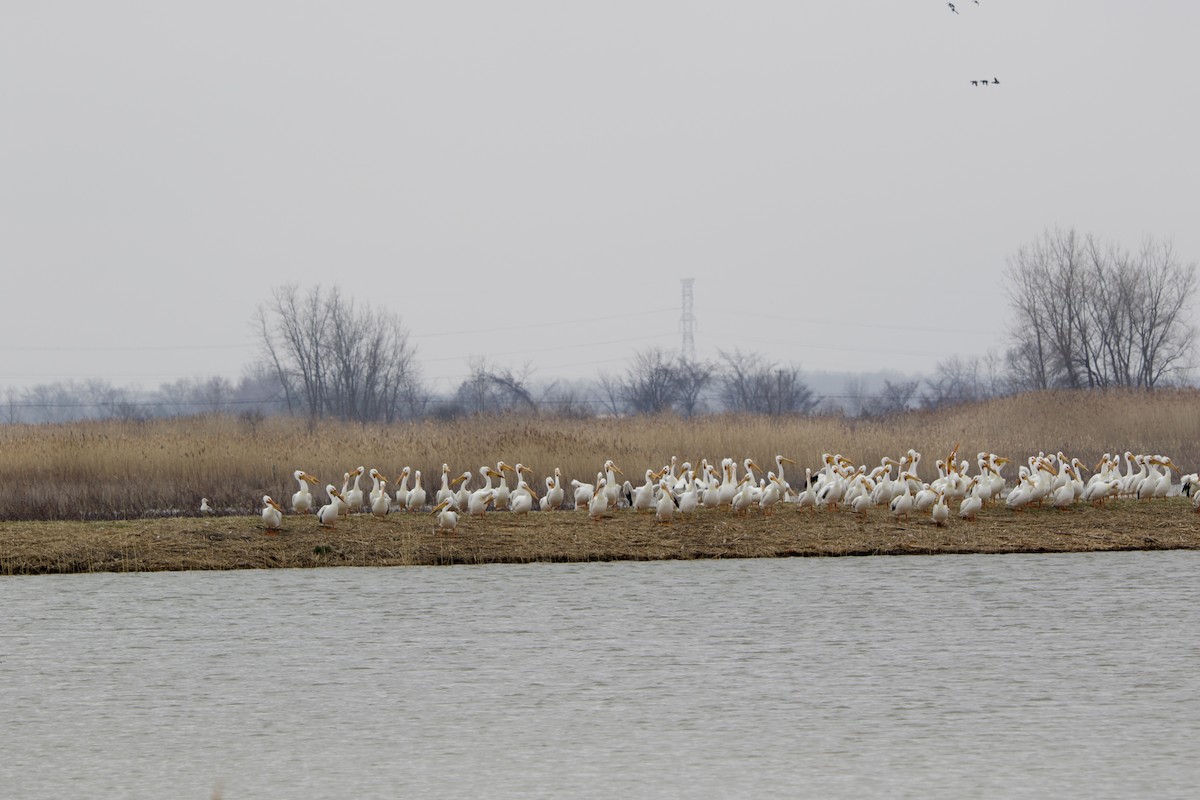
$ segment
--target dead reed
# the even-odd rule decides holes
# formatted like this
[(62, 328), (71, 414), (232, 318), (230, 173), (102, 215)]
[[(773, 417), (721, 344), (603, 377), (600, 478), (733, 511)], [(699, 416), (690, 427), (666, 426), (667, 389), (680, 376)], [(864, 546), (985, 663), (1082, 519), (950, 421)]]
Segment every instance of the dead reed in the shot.
[(357, 466), (376, 467), (394, 479), (405, 465), (421, 470), (426, 489), (435, 489), (443, 461), (456, 474), (502, 460), (532, 466), (539, 493), (543, 477), (560, 466), (565, 477), (591, 481), (606, 458), (612, 458), (636, 484), (645, 469), (662, 467), (674, 455), (686, 460), (752, 457), (767, 469), (778, 452), (814, 469), (823, 452), (840, 452), (856, 462), (876, 464), (883, 455), (897, 456), (911, 447), (925, 453), (924, 477), (934, 477), (933, 462), (959, 443), (964, 457), (985, 449), (1014, 458), (1060, 450), (1094, 464), (1103, 452), (1156, 452), (1170, 455), (1188, 472), (1200, 467), (1200, 391), (1177, 390), (1152, 392), (1051, 392), (1030, 394), (879, 420), (814, 417), (711, 416), (688, 420), (675, 417), (582, 420), (513, 416), (375, 426), (278, 417), (252, 421), (224, 415), (130, 423), (103, 422), (29, 426), (0, 425), (0, 520), (111, 520), (196, 514), (202, 496), (223, 514), (254, 513), (263, 494), (286, 500), (295, 490), (292, 471), (299, 468), (340, 487), (343, 473)]

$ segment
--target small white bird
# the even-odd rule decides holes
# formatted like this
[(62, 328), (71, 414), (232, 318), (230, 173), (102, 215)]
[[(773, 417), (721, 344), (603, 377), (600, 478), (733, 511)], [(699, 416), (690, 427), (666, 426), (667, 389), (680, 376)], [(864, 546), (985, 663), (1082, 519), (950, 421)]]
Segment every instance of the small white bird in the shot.
[(202, 498), (199, 510), (201, 514), (211, 514), (215, 513), (213, 508), (210, 506), (208, 498)]
[(344, 502), (342, 495), (331, 483), (326, 486), (326, 491), (329, 496), (329, 503), (321, 507), (318, 513), (318, 520), (321, 527), (327, 527), (334, 528), (342, 506)]
[(665, 524), (671, 524), (676, 510), (675, 500), (668, 478), (663, 478), (659, 487), (660, 491), (660, 496), (656, 505), (655, 516), (657, 522)]
[(458, 522), (458, 516), (451, 503), (450, 497), (436, 505), (430, 513), (438, 515), (437, 531), (446, 531), (452, 533), (456, 530)]
[(385, 480), (379, 480), (379, 491), (375, 493), (371, 505), (371, 512), (374, 516), (381, 517), (386, 517), (390, 511), (391, 501), (391, 497), (388, 491), (386, 479)]
[(280, 529), (282, 518), (282, 509), (269, 495), (264, 495), (262, 499), (264, 506), (261, 515), (266, 529), (270, 532), (274, 532)]
[(938, 492), (936, 500), (932, 508), (931, 515), (933, 520), (937, 527), (942, 527), (946, 525), (949, 515), (949, 508), (945, 501), (944, 492)]

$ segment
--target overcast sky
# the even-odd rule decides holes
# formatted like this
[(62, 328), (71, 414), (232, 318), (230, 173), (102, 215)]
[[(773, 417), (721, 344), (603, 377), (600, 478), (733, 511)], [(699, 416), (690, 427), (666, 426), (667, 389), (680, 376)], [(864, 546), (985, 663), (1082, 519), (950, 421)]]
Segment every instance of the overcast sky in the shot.
[[(545, 379), (621, 371), (635, 349), (679, 347), (680, 278), (694, 277), (698, 356), (741, 347), (810, 370), (928, 370), (946, 356), (1002, 349), (1009, 313), (1001, 279), (1007, 256), (1051, 226), (1073, 227), (1134, 248), (1145, 234), (1172, 239), (1186, 261), (1200, 259), (1200, 86), (1196, 74), (1200, 5), (1192, 0), (960, 0), (955, 15), (943, 0), (724, 2), (274, 2), (5, 2), (0, 13), (0, 253), (5, 278), (0, 326), (0, 387), (95, 377), (149, 388), (184, 376), (237, 375), (259, 352), (250, 319), (275, 286), (339, 285), (351, 298), (399, 312), (415, 339), (424, 374), (439, 389), (458, 383), (472, 354), (515, 368), (530, 362)], [(791, 321), (820, 334), (798, 340)]]

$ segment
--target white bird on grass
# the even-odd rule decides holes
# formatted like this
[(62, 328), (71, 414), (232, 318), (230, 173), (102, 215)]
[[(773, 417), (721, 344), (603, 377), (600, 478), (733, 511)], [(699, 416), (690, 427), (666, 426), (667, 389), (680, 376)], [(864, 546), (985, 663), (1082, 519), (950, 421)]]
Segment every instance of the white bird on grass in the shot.
[(294, 512), (302, 514), (307, 513), (311, 510), (313, 503), (313, 498), (308, 485), (318, 485), (319, 480), (300, 469), (292, 473), (299, 484), (299, 490), (292, 495), (292, 507)]
[(458, 524), (458, 516), (452, 505), (452, 498), (445, 498), (434, 507), (430, 514), (437, 514), (438, 518), (437, 527), (437, 531), (445, 531), (449, 533), (455, 532)]
[(280, 528), (282, 519), (282, 508), (269, 495), (264, 495), (262, 499), (264, 507), (261, 514), (264, 525), (268, 532), (275, 532)]

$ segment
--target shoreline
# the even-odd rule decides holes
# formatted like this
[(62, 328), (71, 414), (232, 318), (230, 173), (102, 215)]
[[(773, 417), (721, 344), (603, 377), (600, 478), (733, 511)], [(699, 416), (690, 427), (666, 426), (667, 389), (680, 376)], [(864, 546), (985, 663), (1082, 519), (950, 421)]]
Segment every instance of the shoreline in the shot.
[(1121, 500), (1102, 508), (1076, 506), (1073, 510), (985, 508), (973, 524), (953, 518), (945, 528), (938, 528), (926, 517), (901, 522), (879, 507), (862, 520), (849, 512), (799, 512), (789, 506), (765, 518), (756, 512), (740, 518), (727, 511), (702, 511), (693, 518), (659, 525), (652, 516), (619, 509), (598, 523), (576, 511), (536, 512), (523, 516), (496, 511), (481, 519), (462, 519), (455, 534), (434, 532), (435, 518), (427, 513), (396, 512), (383, 519), (357, 514), (340, 520), (336, 529), (320, 529), (314, 516), (285, 516), (281, 532), (269, 535), (257, 516), (155, 518), (101, 522), (0, 522), (0, 575), (326, 567), (331, 566), (428, 566), (466, 564), (730, 558), (819, 557), (886, 555), (987, 554), (1200, 549), (1200, 520), (1184, 497), (1152, 501)]

